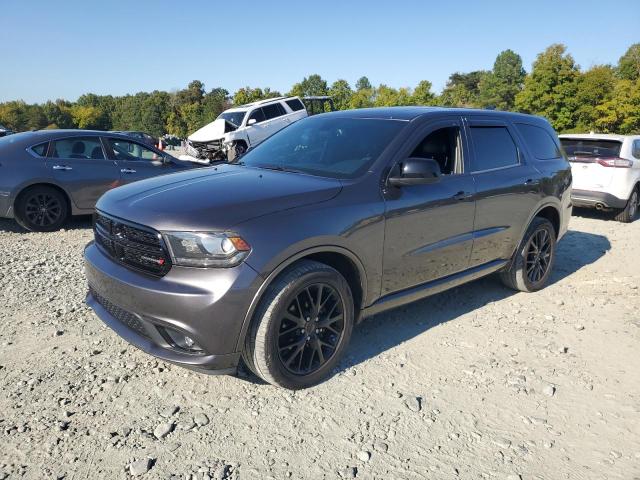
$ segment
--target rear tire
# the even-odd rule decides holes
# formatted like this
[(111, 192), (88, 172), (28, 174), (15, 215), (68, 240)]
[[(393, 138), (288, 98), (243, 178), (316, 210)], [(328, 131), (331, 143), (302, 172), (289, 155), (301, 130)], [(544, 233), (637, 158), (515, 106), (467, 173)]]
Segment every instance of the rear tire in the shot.
[(639, 188), (636, 186), (632, 192), (626, 206), (620, 212), (616, 214), (615, 219), (616, 220), (623, 223), (629, 223), (633, 221), (637, 215), (639, 194), (638, 193)]
[(525, 292), (533, 292), (541, 289), (547, 284), (555, 261), (556, 239), (555, 229), (549, 220), (541, 217), (535, 217), (528, 228), (508, 267), (500, 273), (502, 282), (509, 288)]
[(320, 262), (302, 260), (283, 272), (266, 291), (255, 313), (245, 344), (243, 358), (251, 370), (268, 383), (290, 389), (308, 388), (325, 380), (338, 363), (349, 342), (354, 322), (354, 305), (351, 291), (344, 277), (336, 270)]
[(55, 231), (61, 228), (67, 220), (69, 216), (69, 208), (66, 196), (56, 189), (52, 187), (44, 186), (35, 186), (27, 189), (18, 196), (15, 205), (15, 217), (17, 222), (24, 228), (30, 231), (43, 232), (48, 232)]

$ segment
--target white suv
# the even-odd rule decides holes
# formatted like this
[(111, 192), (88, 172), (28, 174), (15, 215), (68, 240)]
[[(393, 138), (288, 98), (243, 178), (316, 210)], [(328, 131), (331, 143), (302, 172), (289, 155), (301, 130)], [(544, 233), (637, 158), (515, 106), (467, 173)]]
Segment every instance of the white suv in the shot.
[(188, 137), (187, 155), (182, 155), (179, 159), (209, 163), (213, 161), (224, 161), (233, 162), (248, 149), (257, 145), (278, 131), (290, 124), (307, 116), (307, 111), (299, 97), (279, 97), (256, 102), (229, 109), (220, 114), (215, 121), (201, 128)]
[(560, 135), (560, 140), (571, 164), (573, 180), (572, 203), (577, 207), (591, 207), (600, 210), (617, 210), (616, 219), (623, 222), (631, 222), (635, 218), (638, 208), (638, 199), (640, 195), (640, 136), (604, 134), (570, 134)]

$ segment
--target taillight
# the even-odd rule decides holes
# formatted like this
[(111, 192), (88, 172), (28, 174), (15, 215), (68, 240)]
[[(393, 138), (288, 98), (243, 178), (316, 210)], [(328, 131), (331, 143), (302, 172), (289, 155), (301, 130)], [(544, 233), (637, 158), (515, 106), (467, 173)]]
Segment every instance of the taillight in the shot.
[(621, 158), (601, 158), (597, 160), (597, 163), (605, 167), (624, 168), (631, 168), (633, 165), (633, 161)]

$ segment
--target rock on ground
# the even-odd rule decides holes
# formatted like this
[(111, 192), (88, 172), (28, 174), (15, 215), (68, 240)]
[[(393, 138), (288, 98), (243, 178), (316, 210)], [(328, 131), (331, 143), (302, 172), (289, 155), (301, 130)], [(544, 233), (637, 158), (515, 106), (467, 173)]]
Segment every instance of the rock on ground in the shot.
[[(595, 213), (572, 218), (568, 235), (559, 246), (551, 286), (531, 295), (506, 290), (495, 278), (486, 278), (366, 320), (354, 329), (351, 345), (335, 376), (318, 387), (292, 393), (256, 382), (255, 377), (207, 376), (167, 364), (136, 350), (103, 325), (83, 303), (86, 291), (82, 260), (83, 246), (92, 238), (89, 219), (74, 220), (63, 232), (47, 234), (23, 233), (10, 221), (0, 220), (0, 478), (123, 478), (151, 467), (138, 478), (215, 478), (221, 480), (277, 478), (477, 478), (576, 478), (625, 479), (639, 476), (640, 428), (640, 315), (640, 221), (622, 225)], [(160, 424), (172, 425), (162, 430), (159, 441), (153, 433)], [(548, 396), (546, 386), (555, 386), (554, 396)]]

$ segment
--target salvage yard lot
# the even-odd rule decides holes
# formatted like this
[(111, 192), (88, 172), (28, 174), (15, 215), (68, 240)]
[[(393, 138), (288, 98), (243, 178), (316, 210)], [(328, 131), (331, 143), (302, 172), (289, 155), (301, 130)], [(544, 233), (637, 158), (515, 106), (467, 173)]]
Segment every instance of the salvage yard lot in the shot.
[(364, 321), (356, 330), (347, 354), (334, 378), (307, 391), (292, 392), (257, 383), (254, 377), (209, 377), (158, 361), (128, 345), (103, 325), (83, 303), (86, 287), (82, 269), (82, 248), (92, 238), (89, 219), (75, 220), (65, 231), (45, 234), (23, 233), (12, 222), (0, 220), (0, 443), (0, 478), (128, 478), (130, 464), (140, 459), (133, 470), (147, 478), (340, 478), (631, 479), (640, 477), (640, 223), (619, 224), (593, 212), (571, 218), (570, 231), (560, 244), (551, 286), (536, 294), (514, 293), (490, 277)]

